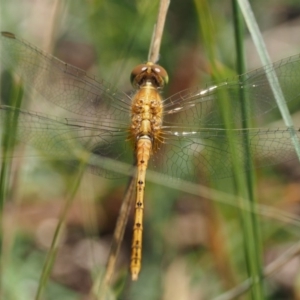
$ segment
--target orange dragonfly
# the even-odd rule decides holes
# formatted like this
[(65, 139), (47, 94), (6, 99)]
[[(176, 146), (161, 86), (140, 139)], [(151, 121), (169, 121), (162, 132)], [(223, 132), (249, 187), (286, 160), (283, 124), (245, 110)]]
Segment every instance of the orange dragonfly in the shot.
[[(88, 163), (87, 167), (92, 173), (109, 178), (119, 178), (118, 172), (104, 168), (105, 157), (136, 166), (136, 194), (131, 263), (132, 280), (137, 280), (141, 267), (144, 195), (146, 172), (147, 168), (178, 178), (198, 182), (201, 174), (208, 175), (210, 179), (218, 179), (232, 176), (232, 158), (230, 154), (229, 140), (221, 112), (216, 105), (221, 92), (225, 92), (229, 95), (228, 99), (232, 107), (234, 119), (232, 123), (239, 126), (244, 119), (239, 108), (240, 89), (249, 97), (251, 108), (248, 115), (249, 119), (262, 118), (268, 113), (278, 109), (265, 73), (275, 70), (286, 101), (293, 104), (300, 99), (300, 86), (293, 81), (299, 79), (300, 56), (294, 56), (246, 74), (233, 80), (203, 89), (197, 88), (182, 91), (166, 99), (162, 99), (160, 91), (168, 81), (167, 71), (160, 66), (149, 62), (135, 67), (131, 75), (131, 82), (136, 91), (133, 97), (117, 90), (111, 85), (100, 80), (71, 65), (65, 63), (7, 32), (2, 32), (0, 37), (1, 49), (0, 55), (4, 65), (14, 70), (26, 85), (33, 88), (48, 101), (72, 113), (79, 115), (85, 119), (63, 118), (53, 118), (37, 112), (30, 112), (3, 105), (0, 106), (0, 119), (4, 120), (7, 115), (13, 112), (18, 112), (18, 128), (16, 139), (32, 145), (45, 152), (57, 156), (73, 157), (73, 150), (78, 147), (103, 159), (103, 165)], [(259, 167), (293, 159), (295, 156), (288, 129), (238, 128), (232, 130), (235, 140), (236, 152), (246, 167), (252, 165), (246, 163), (252, 158), (244, 155), (245, 137), (247, 137), (253, 154), (260, 158), (257, 163)]]

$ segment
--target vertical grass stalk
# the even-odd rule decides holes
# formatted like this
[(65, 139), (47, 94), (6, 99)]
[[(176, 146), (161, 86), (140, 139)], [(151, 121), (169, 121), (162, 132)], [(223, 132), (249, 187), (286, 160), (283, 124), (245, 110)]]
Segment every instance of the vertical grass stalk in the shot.
[[(233, 103), (230, 99), (230, 95), (224, 89), (220, 89), (218, 93), (218, 102), (219, 110), (225, 126), (229, 149), (234, 179), (234, 183), (236, 198), (240, 201), (246, 201), (241, 199), (248, 199), (246, 203), (240, 203), (240, 208), (238, 212), (242, 226), (242, 233), (245, 252), (245, 257), (247, 268), (248, 277), (252, 279), (253, 284), (252, 295), (252, 299), (263, 299), (263, 291), (260, 279), (261, 272), (260, 245), (257, 232), (258, 228), (256, 220), (253, 214), (243, 209), (244, 206), (254, 205), (253, 198), (253, 190), (252, 171), (245, 175), (245, 168), (252, 170), (250, 166), (245, 166), (244, 161), (250, 161), (251, 153), (249, 146), (249, 142), (247, 136), (243, 141), (245, 146), (243, 155), (237, 152), (238, 137), (234, 134), (234, 129), (242, 125), (246, 128), (249, 126), (246, 121), (244, 124), (235, 124), (235, 120)], [(214, 81), (219, 82), (224, 80), (224, 74), (222, 77), (222, 71), (215, 65), (216, 57), (214, 47), (215, 44), (214, 39), (213, 22), (206, 1), (196, 1), (200, 22), (200, 26), (202, 33), (203, 41), (207, 50), (213, 73)], [(241, 105), (241, 113), (242, 119), (247, 119), (247, 115), (246, 106)], [(243, 56), (242, 51), (241, 42), (239, 42), (239, 57)], [(240, 25), (236, 24), (237, 28)], [(237, 14), (235, 17), (238, 18)]]
[(2, 133), (1, 140), (1, 160), (0, 183), (0, 235), (1, 233), (0, 242), (0, 298), (4, 300), (5, 287), (3, 287), (3, 277), (5, 266), (5, 260), (4, 249), (5, 245), (3, 244), (4, 236), (3, 216), (5, 203), (9, 194), (9, 188), (10, 184), (9, 181), (11, 166), (11, 156), (12, 156), (15, 143), (14, 137), (16, 133), (18, 121), (18, 109), (21, 105), (23, 94), (23, 89), (21, 84), (15, 84), (10, 72), (3, 72), (1, 83), (1, 93), (0, 104), (6, 100), (5, 103), (17, 108), (5, 117), (7, 118), (0, 119), (1, 133)]
[(65, 224), (65, 220), (73, 201), (80, 184), (81, 179), (85, 169), (86, 163), (86, 159), (82, 158), (80, 161), (79, 170), (80, 171), (76, 172), (73, 184), (70, 188), (69, 192), (69, 196), (67, 198), (59, 218), (59, 221), (55, 230), (51, 245), (44, 264), (41, 275), (36, 295), (34, 300), (38, 300), (42, 299), (43, 292), (45, 288), (49, 278), (51, 274), (53, 264), (55, 260), (59, 245), (61, 236), (63, 232)]
[[(245, 243), (250, 245), (245, 246), (245, 250), (249, 271), (252, 279), (256, 278), (260, 279), (253, 281), (252, 295), (253, 299), (263, 299), (262, 270), (263, 269), (261, 256), (262, 250), (261, 241), (259, 233), (259, 226), (256, 213), (246, 211), (241, 208), (240, 213), (242, 217), (243, 230), (245, 231)], [(238, 6), (237, 0), (232, 1), (236, 52), (237, 56), (237, 70), (238, 74), (245, 74), (245, 71), (243, 37), (244, 26)], [(240, 89), (239, 91), (242, 120), (242, 128), (244, 129), (251, 128), (250, 112), (251, 106), (246, 104), (252, 100), (247, 98), (244, 89)], [(248, 201), (249, 206), (253, 209), (255, 205), (254, 192), (254, 172), (249, 171), (245, 173), (247, 185), (247, 195), (244, 195), (244, 199), (248, 199), (243, 201)], [(243, 143), (244, 145), (245, 169), (248, 170), (253, 170), (252, 157), (249, 136), (245, 134)], [(243, 75), (239, 76), (242, 83), (244, 79), (244, 76)]]

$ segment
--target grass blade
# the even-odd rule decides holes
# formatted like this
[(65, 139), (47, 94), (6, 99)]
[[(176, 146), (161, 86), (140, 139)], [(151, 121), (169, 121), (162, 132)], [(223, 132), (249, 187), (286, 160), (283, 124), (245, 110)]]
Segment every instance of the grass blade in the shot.
[[(261, 255), (262, 251), (261, 240), (259, 233), (259, 229), (258, 216), (253, 213), (245, 211), (241, 209), (240, 213), (242, 217), (245, 240), (246, 245), (245, 250), (249, 271), (251, 278), (262, 278), (261, 273), (263, 268)], [(232, 3), (234, 20), (235, 42), (237, 58), (237, 70), (238, 74), (244, 74), (246, 71), (244, 59), (243, 28), (244, 29), (243, 23), (238, 5), (236, 0), (233, 0)], [(244, 129), (253, 127), (252, 126), (249, 116), (250, 114), (249, 108), (252, 106), (246, 104), (252, 100), (247, 98), (243, 89), (239, 91), (240, 96), (241, 110), (241, 114), (243, 118), (242, 126)], [(250, 171), (245, 173), (247, 185), (247, 195), (244, 195), (246, 200), (250, 206), (255, 206), (254, 191), (254, 171)], [(248, 170), (253, 170), (252, 162), (252, 155), (250, 145), (250, 140), (247, 134), (244, 139), (244, 156), (251, 158), (246, 160), (245, 168)], [(251, 283), (254, 283), (251, 290), (253, 299), (264, 299), (263, 292), (262, 280), (251, 280)], [(243, 75), (239, 78), (243, 81), (244, 77)]]
[(85, 161), (82, 159), (79, 171), (76, 175), (73, 186), (70, 189), (70, 193), (60, 214), (59, 221), (54, 234), (50, 248), (45, 261), (40, 279), (36, 296), (35, 295), (35, 300), (42, 299), (42, 295), (45, 288), (48, 280), (51, 274), (52, 267), (55, 260), (60, 241), (60, 238), (62, 234), (64, 229), (65, 221), (66, 217), (78, 189), (85, 167)]
[[(299, 161), (300, 159), (300, 147), (299, 140), (296, 133), (293, 123), (292, 118), (287, 107), (285, 99), (279, 84), (278, 79), (275, 72), (266, 72), (266, 75), (269, 81), (270, 86), (272, 90), (283, 119), (286, 125), (289, 129), (290, 135), (296, 151)], [(249, 3), (247, 0), (238, 0), (239, 5), (251, 35), (258, 53), (263, 65), (271, 65), (271, 60), (268, 53), (253, 12)]]

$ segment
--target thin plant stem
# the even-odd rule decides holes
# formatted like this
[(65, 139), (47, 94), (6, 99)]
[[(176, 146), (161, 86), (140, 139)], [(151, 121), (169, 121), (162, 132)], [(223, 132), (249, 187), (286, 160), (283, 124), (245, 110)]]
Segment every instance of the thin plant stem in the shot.
[(42, 295), (49, 277), (51, 274), (52, 267), (55, 260), (58, 249), (60, 242), (60, 238), (62, 235), (64, 229), (66, 216), (73, 202), (76, 193), (80, 184), (81, 179), (84, 171), (86, 162), (83, 159), (81, 162), (80, 169), (75, 178), (74, 183), (70, 191), (69, 197), (67, 199), (59, 217), (59, 221), (56, 228), (49, 251), (47, 255), (40, 279), (36, 296), (35, 295), (35, 300), (42, 299)]
[[(261, 260), (261, 241), (259, 233), (257, 215), (253, 213), (241, 210), (242, 221), (245, 239), (244, 240), (246, 245), (245, 252), (249, 271), (252, 277), (257, 278), (261, 278), (262, 261)], [(236, 0), (232, 1), (234, 21), (235, 42), (237, 57), (237, 66), (238, 74), (244, 74), (245, 72), (244, 51), (243, 34), (244, 25), (240, 11)], [(252, 160), (252, 155), (249, 135), (245, 135), (243, 143), (244, 144), (245, 168), (250, 171), (245, 173), (246, 185), (246, 189), (247, 191), (245, 195), (246, 201), (249, 201), (249, 205), (254, 205), (254, 180)], [(250, 111), (251, 107), (248, 102), (251, 100), (246, 97), (244, 88), (239, 90), (241, 115), (243, 120), (241, 125), (244, 129), (251, 128), (250, 115)], [(263, 299), (263, 290), (262, 281), (258, 280), (251, 290), (254, 299)], [(242, 83), (244, 79), (244, 76), (243, 75), (239, 76)]]
[[(231, 194), (214, 189), (200, 184), (196, 184), (182, 179), (171, 180), (171, 177), (148, 169), (147, 174), (147, 180), (150, 182), (193, 195), (209, 199), (218, 203), (228, 205), (233, 207), (237, 207), (237, 199), (241, 204), (239, 208), (253, 213), (286, 223), (300, 228), (300, 222), (299, 218), (296, 214), (288, 213), (270, 206), (257, 203), (250, 205), (249, 202), (240, 196), (237, 198)], [(121, 174), (128, 176), (129, 165), (122, 162), (107, 158), (99, 158), (93, 155), (93, 163), (111, 171), (116, 170)], [(105, 165), (102, 161), (105, 160)]]
[[(3, 283), (3, 277), (5, 266), (6, 257), (4, 249), (4, 238), (5, 240), (4, 232), (3, 215), (5, 203), (7, 199), (9, 184), (9, 180), (11, 168), (11, 161), (9, 157), (13, 151), (15, 143), (14, 137), (16, 133), (18, 121), (18, 110), (16, 110), (7, 115), (7, 117), (2, 120), (3, 129), (3, 133), (1, 139), (1, 151), (2, 157), (0, 175), (0, 231), (1, 235), (0, 240), (0, 299), (4, 298), (2, 285)], [(8, 74), (6, 85), (9, 81), (9, 86), (11, 85), (10, 93), (8, 99), (11, 105), (17, 108), (21, 106), (23, 94), (23, 90), (21, 84), (15, 83), (10, 73), (6, 73)]]
[(135, 176), (132, 176), (130, 180), (122, 203), (114, 232), (113, 239), (111, 247), (109, 254), (107, 263), (104, 275), (100, 274), (96, 280), (92, 290), (98, 300), (105, 298), (109, 290), (109, 287), (111, 283), (112, 277), (114, 273), (116, 263), (120, 249), (121, 243), (123, 239), (126, 226), (131, 207), (134, 199), (135, 186), (136, 180)]
[(166, 17), (168, 10), (170, 2), (170, 0), (161, 0), (160, 3), (160, 7), (159, 9), (157, 21), (154, 27), (154, 29), (150, 46), (148, 57), (148, 61), (151, 62), (156, 63), (159, 59), (159, 54), (162, 37), (163, 34)]
[[(294, 245), (287, 250), (272, 262), (264, 268), (263, 275), (265, 277), (267, 277), (271, 275), (285, 265), (295, 257), (299, 255), (300, 251), (300, 242), (298, 242), (298, 243)], [(235, 299), (240, 296), (242, 295), (250, 289), (253, 283), (253, 282), (249, 277), (248, 279), (244, 281), (240, 284), (234, 288), (213, 299), (214, 300), (230, 300)]]

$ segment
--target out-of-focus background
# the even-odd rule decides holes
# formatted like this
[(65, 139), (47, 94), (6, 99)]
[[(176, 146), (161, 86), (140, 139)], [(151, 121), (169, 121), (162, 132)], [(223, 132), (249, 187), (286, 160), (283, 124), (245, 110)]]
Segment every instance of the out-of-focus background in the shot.
[[(149, 182), (146, 187), (146, 200), (142, 273), (138, 282), (132, 283), (128, 272), (133, 214), (131, 214), (113, 283), (113, 289), (119, 299), (211, 299), (238, 285), (247, 278), (242, 235), (234, 195), (232, 197), (233, 205), (219, 204), (214, 198), (206, 199)], [(134, 66), (147, 60), (148, 50), (158, 7), (157, 1), (106, 1), (0, 0), (0, 30), (11, 32), (59, 58), (111, 83), (121, 90), (127, 92), (131, 90), (129, 75)], [(1, 273), (3, 294), (6, 300), (15, 299), (33, 299), (37, 289), (39, 277), (63, 206), (69, 195), (76, 171), (59, 161), (50, 160), (24, 145), (18, 145), (14, 156), (3, 213), (2, 252), (5, 259)], [(66, 226), (43, 299), (88, 299), (96, 272), (105, 268), (108, 253), (116, 220), (128, 178), (113, 181), (92, 175), (87, 172), (83, 177), (67, 216)], [(167, 96), (195, 85), (205, 85), (210, 81), (212, 69), (202, 39), (197, 1), (185, 1), (173, 0), (168, 13), (161, 49), (160, 63), (169, 73), (170, 83), (163, 95)], [(300, 3), (295, 0), (257, 1), (252, 1), (253, 9), (273, 61), (300, 53)], [(300, 170), (298, 161), (257, 170), (256, 197), (258, 202), (287, 213), (294, 213), (296, 220), (300, 212)], [(235, 52), (231, 1), (207, 1), (212, 24), (211, 32), (212, 46), (216, 54), (216, 64), (233, 78), (235, 71)], [(273, 218), (258, 214), (264, 266), (269, 264), (290, 247), (297, 243), (299, 238), (299, 225), (289, 219)], [(265, 281), (265, 299), (300, 299), (300, 259), (295, 256)], [(55, 115), (57, 108), (47, 102), (32, 91), (26, 92), (23, 105), (28, 109)], [(246, 62), (248, 70), (261, 67), (256, 51), (245, 29)], [(234, 194), (229, 179), (217, 184), (218, 189)], [(246, 299), (251, 295), (247, 293), (240, 299)], [(282, 126), (279, 122), (269, 126)], [(295, 112), (294, 120), (300, 119)]]

